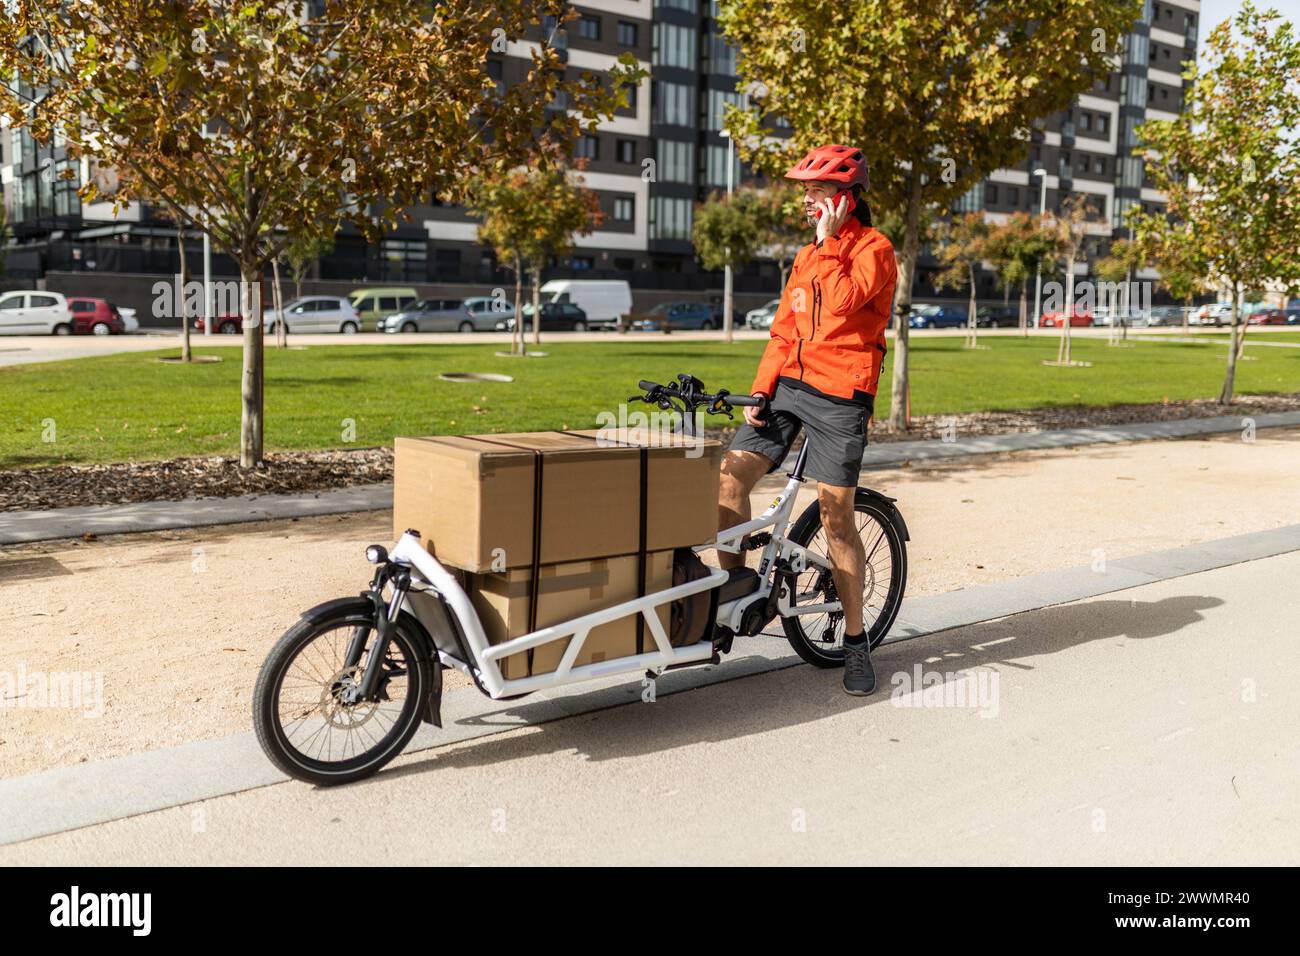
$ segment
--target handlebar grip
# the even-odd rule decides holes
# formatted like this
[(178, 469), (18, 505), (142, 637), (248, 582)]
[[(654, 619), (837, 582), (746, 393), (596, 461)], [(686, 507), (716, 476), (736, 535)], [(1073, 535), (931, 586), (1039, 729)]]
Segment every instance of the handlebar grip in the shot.
[(638, 382), (638, 388), (644, 391), (649, 391), (661, 387), (659, 384), (650, 381), (642, 380)]
[(735, 406), (742, 406), (761, 407), (765, 404), (766, 399), (754, 396), (732, 395), (728, 394), (725, 399), (726, 403)]

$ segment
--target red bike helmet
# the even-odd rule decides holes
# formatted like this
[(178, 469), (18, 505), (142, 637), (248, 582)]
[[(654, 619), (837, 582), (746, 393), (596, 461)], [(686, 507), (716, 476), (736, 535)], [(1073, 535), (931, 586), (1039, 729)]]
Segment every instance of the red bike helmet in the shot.
[(869, 169), (866, 157), (860, 150), (844, 145), (828, 145), (812, 149), (796, 164), (786, 172), (785, 178), (804, 181), (817, 180), (833, 182), (847, 189), (855, 184), (860, 185), (865, 192), (869, 189)]

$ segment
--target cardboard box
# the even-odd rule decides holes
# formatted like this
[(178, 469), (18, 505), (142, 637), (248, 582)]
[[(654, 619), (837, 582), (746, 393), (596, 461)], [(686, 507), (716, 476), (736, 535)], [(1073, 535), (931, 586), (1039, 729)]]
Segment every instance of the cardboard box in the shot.
[(421, 532), (423, 544), (444, 563), (478, 573), (528, 567), (534, 562), (534, 504), (539, 456), (542, 476), (538, 563), (549, 564), (637, 553), (640, 547), (641, 447), (646, 448), (646, 549), (651, 552), (712, 542), (717, 530), (718, 472), (723, 446), (712, 439), (692, 444), (678, 436), (594, 431), (396, 438), (394, 473), (394, 537), (413, 527)]
[[(546, 565), (540, 567), (536, 615), (536, 629), (565, 622), (590, 612), (636, 598), (637, 555)], [(470, 575), (470, 595), (490, 645), (529, 633), (528, 624), (531, 576), (531, 567), (502, 572)], [(644, 621), (639, 615), (624, 617), (590, 630), (574, 665), (578, 666), (636, 654), (637, 619)], [(554, 672), (570, 643), (563, 640), (533, 648), (531, 668), (525, 651), (502, 660), (502, 675), (507, 679)], [(646, 554), (645, 595), (672, 586), (672, 550)], [(669, 627), (669, 606), (665, 605), (656, 611), (665, 630)], [(656, 645), (647, 627), (643, 633), (643, 647), (649, 651)]]
[(696, 439), (669, 432), (611, 428), (607, 430), (582, 430), (574, 433), (600, 442), (604, 448), (613, 443), (647, 448), (647, 550), (654, 551), (709, 543), (717, 539), (719, 472), (724, 448), (716, 439)]
[(534, 504), (541, 456), (540, 564), (550, 564), (637, 552), (639, 544), (639, 457), (635, 448), (602, 447), (589, 440), (559, 432), (395, 439), (394, 516), (395, 538), (410, 527), (420, 531), (424, 545), (442, 562), (474, 572), (529, 567), (534, 561)]

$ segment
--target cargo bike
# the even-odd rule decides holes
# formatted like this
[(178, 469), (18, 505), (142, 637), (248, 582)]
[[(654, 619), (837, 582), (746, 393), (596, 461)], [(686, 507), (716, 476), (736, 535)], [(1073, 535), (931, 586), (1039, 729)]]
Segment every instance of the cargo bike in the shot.
[[(449, 666), (465, 673), (482, 693), (493, 700), (512, 700), (533, 692), (621, 674), (644, 673), (650, 680), (670, 669), (720, 663), (736, 639), (758, 634), (778, 617), (794, 651), (808, 663), (825, 668), (843, 666), (844, 621), (816, 500), (792, 521), (797, 491), (803, 481), (806, 444), (798, 455), (785, 486), (761, 515), (718, 534), (716, 542), (689, 549), (672, 586), (495, 644), (489, 643), (473, 604), (457, 575), (423, 547), (418, 530), (404, 532), (391, 551), (379, 545), (368, 546), (365, 558), (376, 567), (369, 587), (358, 596), (327, 601), (304, 612), (273, 648), (259, 674), (253, 697), (254, 724), (259, 743), (272, 763), (289, 776), (318, 785), (346, 784), (373, 774), (402, 751), (423, 721), (441, 727), (442, 670)], [(885, 638), (899, 611), (906, 583), (908, 530), (892, 498), (861, 486), (856, 491), (855, 518), (866, 556), (862, 625), (873, 648)], [(726, 392), (708, 393), (700, 380), (683, 373), (669, 386), (643, 380), (631, 401), (644, 401), (681, 417), (684, 434), (693, 438), (701, 414), (732, 416), (734, 406), (759, 405), (760, 399)], [(639, 614), (644, 620), (645, 652), (586, 664), (576, 663), (589, 632), (603, 624)], [(568, 643), (555, 671), (510, 679), (503, 677), (501, 662), (509, 656), (553, 642)], [(714, 549), (734, 554), (761, 549), (757, 567), (722, 570), (704, 565), (692, 553)], [(660, 619), (663, 606), (670, 607), (670, 628)]]

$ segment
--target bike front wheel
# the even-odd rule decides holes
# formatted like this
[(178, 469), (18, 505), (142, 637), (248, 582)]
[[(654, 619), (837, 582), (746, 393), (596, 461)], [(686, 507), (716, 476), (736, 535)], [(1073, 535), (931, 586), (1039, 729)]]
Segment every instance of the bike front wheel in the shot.
[[(855, 500), (855, 522), (864, 547), (865, 565), (863, 600), (863, 628), (873, 649), (881, 643), (896, 619), (906, 585), (907, 565), (905, 541), (888, 505), (863, 489), (858, 489)], [(784, 617), (782, 623), (788, 640), (800, 657), (814, 666), (832, 668), (844, 665), (844, 616), (842, 612), (818, 612)], [(815, 565), (794, 573), (795, 593), (790, 599), (795, 611), (804, 606), (835, 602), (839, 599), (831, 572)], [(821, 523), (819, 502), (814, 502), (798, 517), (788, 538), (812, 553), (829, 561), (827, 538)]]
[[(421, 719), (421, 703), (429, 695), (432, 666), (420, 643), (399, 618), (384, 656), (378, 689), (374, 700), (356, 700), (353, 692), (377, 643), (372, 610), (358, 603), (322, 619), (300, 621), (282, 636), (264, 663), (254, 691), (253, 714), (257, 739), (268, 758), (284, 773), (299, 780), (325, 786), (352, 782), (373, 774), (401, 752), (417, 730)], [(356, 640), (364, 643), (359, 659), (349, 666), (348, 650)]]

